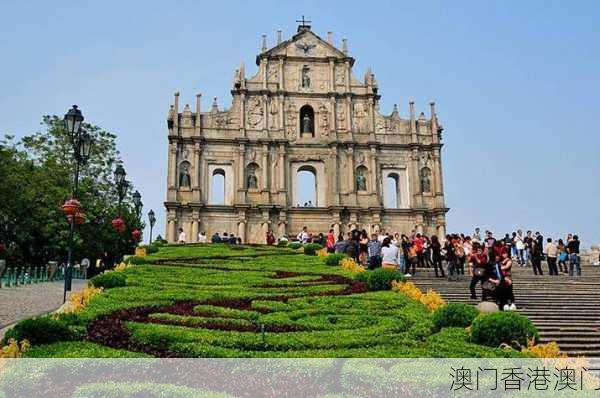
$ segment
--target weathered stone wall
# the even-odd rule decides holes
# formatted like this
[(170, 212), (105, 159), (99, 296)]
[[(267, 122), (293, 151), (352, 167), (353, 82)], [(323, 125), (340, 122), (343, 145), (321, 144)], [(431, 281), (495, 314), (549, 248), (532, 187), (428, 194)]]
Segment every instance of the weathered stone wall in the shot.
[[(430, 234), (444, 232), (446, 207), (443, 194), (441, 148), (441, 130), (432, 102), (429, 119), (422, 112), (417, 118), (413, 103), (409, 102), (409, 118), (400, 118), (397, 106), (389, 116), (380, 114), (378, 86), (374, 76), (369, 70), (361, 81), (353, 76), (354, 59), (349, 56), (345, 41), (341, 50), (322, 39), (304, 25), (295, 36), (268, 49), (265, 45), (257, 58), (258, 72), (252, 77), (246, 78), (243, 64), (235, 73), (230, 109), (219, 109), (216, 98), (208, 111), (201, 110), (201, 96), (197, 94), (194, 112), (187, 104), (180, 112), (178, 92), (168, 114), (169, 152), (166, 206), (167, 214), (167, 240), (176, 241), (178, 228), (184, 228), (191, 242), (196, 241), (198, 231), (234, 233), (248, 242), (262, 242), (269, 227), (278, 237), (286, 233), (294, 237), (305, 224), (313, 232), (325, 232), (334, 224), (336, 232), (358, 227), (372, 231), (383, 227), (392, 232), (408, 233), (414, 229)], [(298, 208), (300, 188), (296, 173), (304, 170), (314, 172), (317, 181), (315, 208)], [(213, 175), (222, 176), (225, 182), (224, 201), (215, 202)], [(395, 206), (384, 199), (389, 189), (396, 200)], [(395, 189), (385, 181), (390, 175), (397, 182)]]

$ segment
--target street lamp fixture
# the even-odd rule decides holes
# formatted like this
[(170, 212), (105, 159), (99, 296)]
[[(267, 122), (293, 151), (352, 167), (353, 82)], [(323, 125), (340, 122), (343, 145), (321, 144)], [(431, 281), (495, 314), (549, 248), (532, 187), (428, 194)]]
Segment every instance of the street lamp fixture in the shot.
[(135, 207), (136, 215), (138, 219), (139, 220), (143, 204), (141, 200), (141, 194), (136, 190), (132, 196), (134, 205)]
[[(74, 181), (72, 195), (72, 200), (78, 198), (78, 188), (80, 167), (86, 164), (89, 159), (93, 145), (93, 141), (91, 137), (87, 132), (83, 132), (81, 127), (84, 120), (83, 116), (77, 105), (73, 105), (64, 116), (65, 127), (70, 138), (73, 151), (73, 156), (75, 163)], [(67, 291), (71, 291), (72, 279), (72, 264), (73, 240), (77, 216), (73, 214), (70, 219), (70, 227), (68, 239), (68, 252), (65, 273), (63, 297), (65, 303)], [(79, 219), (83, 219), (80, 212)]]
[(148, 213), (148, 217), (150, 225), (150, 245), (152, 242), (152, 231), (155, 224), (156, 223), (156, 219), (154, 211), (151, 209)]

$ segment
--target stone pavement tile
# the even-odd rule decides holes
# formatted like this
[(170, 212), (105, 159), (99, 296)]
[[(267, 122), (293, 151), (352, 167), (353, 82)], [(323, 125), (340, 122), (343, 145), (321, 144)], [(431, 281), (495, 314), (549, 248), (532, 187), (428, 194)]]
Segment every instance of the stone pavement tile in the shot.
[[(63, 281), (57, 281), (6, 288), (4, 287), (0, 288), (0, 330), (22, 319), (33, 316), (52, 311), (60, 307), (63, 303)], [(73, 280), (72, 290), (76, 291), (86, 286), (87, 282), (83, 280)]]

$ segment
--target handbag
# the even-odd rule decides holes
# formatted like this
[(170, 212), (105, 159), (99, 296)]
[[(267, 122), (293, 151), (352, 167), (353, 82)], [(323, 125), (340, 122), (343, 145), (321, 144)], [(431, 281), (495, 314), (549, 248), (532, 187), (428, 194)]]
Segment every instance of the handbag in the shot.
[(492, 292), (495, 291), (496, 287), (496, 284), (495, 284), (489, 280), (482, 283), (482, 288), (483, 290), (487, 290)]
[(568, 256), (566, 252), (561, 252), (559, 257), (559, 261), (563, 262), (566, 261)]

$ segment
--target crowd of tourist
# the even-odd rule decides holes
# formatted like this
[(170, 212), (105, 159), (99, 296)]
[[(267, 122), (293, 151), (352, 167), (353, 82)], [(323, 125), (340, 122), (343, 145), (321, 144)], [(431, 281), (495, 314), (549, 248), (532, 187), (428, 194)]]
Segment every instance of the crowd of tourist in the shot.
[(521, 267), (531, 267), (534, 275), (543, 275), (542, 261), (546, 259), (548, 275), (557, 275), (581, 276), (581, 268), (579, 254), (580, 241), (577, 235), (570, 234), (563, 240), (546, 239), (538, 232), (518, 230), (501, 238), (496, 238), (491, 231), (487, 231), (482, 235), (478, 227), (472, 235), (458, 234), (448, 234), (441, 241), (436, 235), (429, 237), (413, 231), (410, 235), (396, 233), (390, 234), (383, 229), (369, 236), (366, 230), (355, 230), (335, 236), (332, 228), (325, 237), (322, 233), (313, 236), (305, 226), (296, 238), (303, 243), (309, 242), (322, 244), (329, 252), (344, 253), (362, 265), (371, 269), (382, 267), (397, 269), (404, 273), (406, 277), (414, 277), (420, 268), (433, 268), (436, 276), (456, 281), (459, 275), (469, 274), (471, 280), (469, 285), (470, 299), (477, 299), (476, 288), (480, 284), (482, 292), (482, 299), (496, 301), (502, 309), (515, 309), (512, 270), (513, 265)]
[[(564, 239), (545, 238), (538, 232), (518, 230), (497, 239), (490, 230), (481, 234), (479, 227), (471, 235), (459, 234), (450, 234), (441, 239), (434, 235), (430, 237), (413, 231), (410, 235), (396, 233), (392, 234), (382, 229), (377, 233), (368, 234), (366, 230), (357, 229), (336, 236), (331, 228), (326, 235), (322, 233), (314, 234), (305, 226), (293, 240), (284, 235), (277, 240), (271, 229), (266, 233), (265, 240), (267, 244), (272, 245), (282, 241), (296, 240), (302, 243), (319, 243), (331, 253), (342, 253), (347, 255), (358, 263), (370, 269), (381, 267), (400, 270), (406, 277), (413, 277), (423, 268), (432, 268), (436, 277), (458, 280), (460, 275), (468, 274), (470, 278), (469, 290), (471, 299), (477, 299), (476, 287), (480, 285), (482, 293), (482, 299), (496, 301), (502, 309), (515, 309), (512, 270), (513, 266), (530, 267), (535, 275), (543, 275), (545, 271), (541, 263), (546, 260), (547, 274), (552, 275), (581, 276), (581, 267), (579, 254), (580, 244), (578, 236), (570, 234)], [(231, 233), (225, 232), (221, 235), (217, 232), (210, 237), (210, 243), (242, 244), (242, 240)], [(205, 243), (209, 241), (204, 231), (198, 234), (198, 242)], [(186, 243), (187, 239), (185, 232), (179, 229), (179, 243)]]

